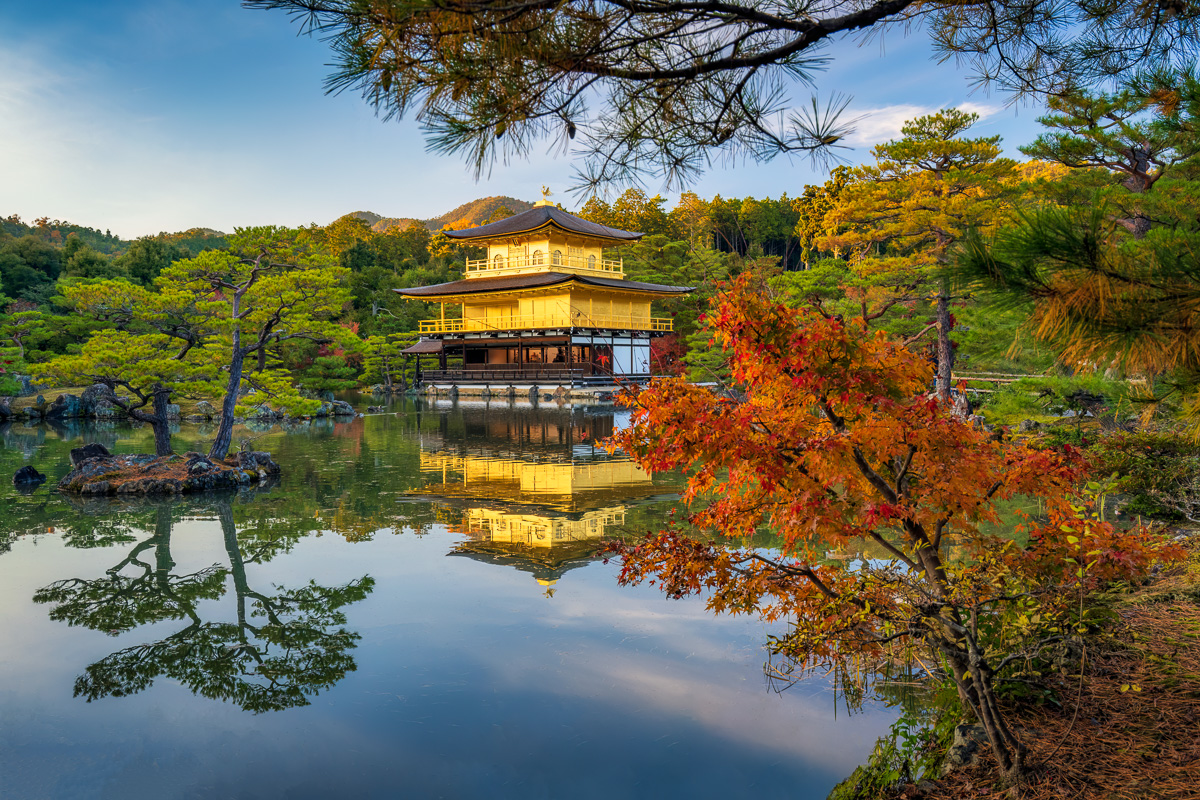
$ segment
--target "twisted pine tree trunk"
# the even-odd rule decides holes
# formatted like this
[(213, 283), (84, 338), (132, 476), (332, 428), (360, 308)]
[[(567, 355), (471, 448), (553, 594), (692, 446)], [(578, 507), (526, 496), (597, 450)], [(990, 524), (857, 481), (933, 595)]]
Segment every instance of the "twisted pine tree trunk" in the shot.
[(225, 458), (231, 445), (235, 411), (243, 370), (244, 354), (239, 344), (239, 335), (235, 328), (233, 353), (230, 363), (230, 371), (226, 394), (222, 404), (220, 420), (216, 436), (210, 448), (208, 455), (210, 459), (220, 460)]
[[(149, 424), (153, 432), (156, 456), (166, 456), (172, 453), (167, 405), (169, 405), (171, 390), (157, 383), (152, 390), (151, 399), (154, 414), (148, 414), (119, 399), (110, 387), (110, 399), (123, 409), (135, 420)], [(143, 400), (145, 395), (140, 395)]]
[(232, 316), (234, 323), (232, 334), (232, 352), (229, 368), (229, 378), (224, 399), (217, 433), (208, 455), (210, 459), (223, 460), (228, 452), (231, 442), (234, 417), (243, 371), (245, 353), (241, 345), (241, 333), (239, 320), (240, 302), (240, 294), (234, 293), (232, 300)]
[[(1150, 161), (1152, 154), (1149, 143), (1144, 142), (1130, 146), (1128, 153), (1133, 163), (1132, 172), (1121, 184), (1134, 194), (1144, 194), (1152, 187), (1153, 181), (1149, 174), (1151, 167)], [(1152, 227), (1152, 219), (1140, 210), (1130, 217), (1117, 221), (1133, 234), (1136, 239), (1143, 239)]]
[(154, 418), (151, 424), (154, 435), (156, 455), (161, 456), (170, 455), (172, 452), (170, 434), (170, 426), (168, 414), (168, 408), (170, 397), (170, 390), (158, 385), (155, 389), (153, 395)]
[(939, 398), (944, 402), (949, 402), (951, 396), (953, 360), (954, 355), (950, 335), (952, 323), (947, 292), (944, 287), (937, 297), (937, 369), (936, 388)]

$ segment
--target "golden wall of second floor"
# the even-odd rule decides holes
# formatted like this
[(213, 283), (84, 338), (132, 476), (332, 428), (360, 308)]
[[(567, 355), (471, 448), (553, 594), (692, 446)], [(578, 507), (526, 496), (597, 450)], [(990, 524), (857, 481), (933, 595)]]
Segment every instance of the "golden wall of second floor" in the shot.
[(507, 240), (488, 243), (486, 258), (468, 261), (466, 267), (467, 277), (488, 277), (549, 271), (603, 275), (609, 277), (624, 277), (622, 259), (606, 255), (602, 245), (558, 232), (553, 231), (538, 237), (514, 241)]
[(534, 295), (488, 295), (463, 304), (462, 320), (447, 321), (460, 326), (454, 329), (473, 331), (579, 327), (598, 327), (637, 330), (671, 330), (670, 319), (653, 319), (651, 299), (647, 296), (598, 291), (583, 287), (556, 294)]
[(596, 541), (614, 533), (625, 521), (624, 508), (614, 507), (589, 511), (576, 518), (543, 514), (522, 514), (488, 508), (469, 508), (463, 514), (463, 532), (475, 538), (496, 543), (547, 548), (568, 543), (584, 541)]
[(653, 489), (652, 477), (634, 462), (622, 459), (580, 462), (542, 462), (422, 451), (420, 458), (420, 469), (425, 479), (431, 482), (425, 486), (430, 493), (500, 500), (517, 503), (538, 503), (567, 508), (574, 507), (581, 497), (620, 496), (630, 493), (637, 495)]

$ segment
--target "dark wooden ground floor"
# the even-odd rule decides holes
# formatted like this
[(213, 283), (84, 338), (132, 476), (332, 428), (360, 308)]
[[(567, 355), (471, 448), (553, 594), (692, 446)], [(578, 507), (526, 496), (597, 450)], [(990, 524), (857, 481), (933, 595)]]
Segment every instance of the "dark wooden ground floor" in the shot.
[(649, 336), (584, 334), (572, 333), (557, 336), (442, 339), (437, 353), (418, 353), (418, 380), (423, 383), (510, 384), (547, 383), (585, 385), (593, 383), (610, 383), (615, 380), (643, 380), (651, 377)]

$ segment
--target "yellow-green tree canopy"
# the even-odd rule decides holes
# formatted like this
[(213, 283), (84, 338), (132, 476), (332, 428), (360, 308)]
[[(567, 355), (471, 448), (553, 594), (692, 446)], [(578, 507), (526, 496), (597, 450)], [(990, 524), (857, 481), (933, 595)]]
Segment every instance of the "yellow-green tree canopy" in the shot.
[[(1015, 161), (1001, 157), (999, 137), (969, 138), (961, 137), (978, 119), (978, 115), (951, 108), (906, 122), (901, 138), (877, 146), (871, 151), (876, 163), (853, 169), (825, 218), (824, 227), (832, 233), (815, 241), (819, 249), (845, 251), (849, 274), (839, 279), (844, 303), (866, 324), (881, 324), (898, 319), (912, 342), (929, 330), (937, 331), (938, 390), (943, 399), (949, 399), (954, 348), (948, 336), (954, 326), (947, 293), (939, 285), (937, 268), (946, 262), (951, 246), (970, 230), (991, 230), (1009, 214), (1009, 196), (1020, 175)], [(801, 278), (798, 293), (824, 313), (829, 313), (817, 283)], [(927, 323), (913, 310), (936, 297), (936, 319)]]
[(945, 261), (949, 247), (969, 228), (988, 229), (1007, 212), (1007, 194), (1017, 178), (1017, 162), (1001, 157), (999, 137), (965, 138), (960, 137), (979, 119), (977, 114), (948, 109), (909, 121), (902, 127), (902, 138), (876, 146), (871, 153), (877, 163), (856, 168), (826, 217), (826, 227), (839, 230), (820, 241), (825, 249), (841, 247), (863, 275), (879, 275), (886, 281), (920, 276), (921, 271)]
[[(211, 316), (215, 347), (224, 354), (229, 374), (219, 427), (209, 455), (223, 458), (229, 447), (233, 420), (243, 380), (267, 396), (254, 398), (299, 414), (314, 410), (318, 402), (301, 396), (287, 372), (265, 368), (266, 351), (288, 342), (305, 341), (357, 348), (357, 336), (335, 321), (349, 305), (349, 270), (334, 263), (331, 257), (306, 252), (296, 231), (269, 226), (236, 230), (230, 241), (230, 251), (206, 251), (192, 259), (178, 261), (162, 273), (158, 284), (163, 293), (194, 301), (197, 309)], [(260, 368), (248, 376), (242, 367), (247, 356), (258, 356)]]
[[(101, 383), (130, 392), (137, 398), (128, 408), (137, 410), (153, 399), (157, 410), (144, 420), (166, 428), (165, 405), (171, 395), (224, 398), (217, 440), (211, 455), (222, 458), (227, 451), (234, 413), (265, 402), (294, 414), (310, 413), (320, 402), (303, 396), (294, 377), (287, 369), (266, 366), (266, 351), (295, 342), (316, 343), (355, 351), (359, 344), (354, 332), (336, 322), (350, 302), (347, 269), (336, 264), (331, 256), (312, 253), (301, 231), (266, 227), (240, 229), (229, 240), (231, 251), (206, 250), (194, 258), (178, 260), (160, 272), (151, 289), (122, 280), (79, 283), (63, 287), (64, 301), (78, 312), (106, 323), (111, 328), (92, 335), (79, 354), (59, 357), (46, 366), (43, 373), (71, 383)], [(247, 356), (259, 357), (258, 369), (247, 374), (242, 365)], [(242, 395), (249, 387), (257, 390), (253, 396)], [(142, 420), (144, 411), (133, 415)]]

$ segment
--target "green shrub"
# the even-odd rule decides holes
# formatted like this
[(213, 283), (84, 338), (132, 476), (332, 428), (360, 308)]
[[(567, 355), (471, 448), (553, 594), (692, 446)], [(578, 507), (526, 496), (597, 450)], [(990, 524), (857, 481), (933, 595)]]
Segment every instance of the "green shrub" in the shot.
[(827, 800), (874, 800), (891, 795), (902, 785), (937, 776), (946, 752), (953, 739), (954, 729), (961, 715), (961, 708), (943, 708), (936, 717), (906, 711), (892, 726), (888, 734), (878, 739), (867, 763), (856, 768), (850, 776), (838, 784), (830, 793)]
[(1132, 411), (1128, 386), (1125, 382), (1109, 380), (1098, 374), (1071, 376), (1040, 376), (1019, 379), (984, 397), (981, 411), (992, 424), (1013, 425), (1027, 419), (1045, 421), (1067, 417), (1073, 417), (1081, 420), (1089, 413), (1096, 417), (1119, 417)]
[(1128, 497), (1123, 507), (1124, 513), (1143, 515), (1171, 521), (1200, 519), (1200, 448), (1191, 440), (1172, 432), (1139, 432), (1114, 434), (1103, 437), (1091, 447), (1099, 473), (1116, 475), (1115, 491)]

